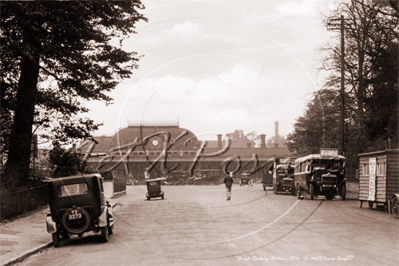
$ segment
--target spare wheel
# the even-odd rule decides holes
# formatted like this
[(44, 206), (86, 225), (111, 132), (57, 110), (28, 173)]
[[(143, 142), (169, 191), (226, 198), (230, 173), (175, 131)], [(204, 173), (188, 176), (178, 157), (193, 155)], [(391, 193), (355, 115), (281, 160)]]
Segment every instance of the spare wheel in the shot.
[(85, 209), (81, 208), (74, 208), (72, 209), (68, 209), (64, 214), (62, 218), (62, 223), (65, 229), (69, 232), (75, 234), (80, 234), (86, 231), (90, 224), (91, 219), (89, 214)]

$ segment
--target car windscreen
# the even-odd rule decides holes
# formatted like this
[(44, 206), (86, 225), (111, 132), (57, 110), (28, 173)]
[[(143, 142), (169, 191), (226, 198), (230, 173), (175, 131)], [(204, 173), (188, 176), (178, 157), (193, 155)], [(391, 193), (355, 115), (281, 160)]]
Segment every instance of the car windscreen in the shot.
[(158, 186), (159, 184), (159, 183), (155, 181), (151, 181), (147, 183), (149, 186)]
[(88, 188), (86, 183), (77, 183), (75, 184), (63, 185), (59, 187), (59, 195), (60, 197), (69, 196), (80, 195), (87, 194), (88, 192)]

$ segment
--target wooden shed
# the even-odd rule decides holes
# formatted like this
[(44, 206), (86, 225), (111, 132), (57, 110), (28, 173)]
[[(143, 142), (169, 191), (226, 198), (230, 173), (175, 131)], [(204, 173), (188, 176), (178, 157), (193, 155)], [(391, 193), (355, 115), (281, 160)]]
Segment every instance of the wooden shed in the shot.
[(388, 208), (390, 212), (390, 204), (394, 195), (399, 193), (399, 149), (391, 149), (387, 150), (365, 153), (359, 154), (359, 199), (362, 205), (363, 201), (368, 201), (369, 208), (373, 208), (373, 203), (382, 204)]

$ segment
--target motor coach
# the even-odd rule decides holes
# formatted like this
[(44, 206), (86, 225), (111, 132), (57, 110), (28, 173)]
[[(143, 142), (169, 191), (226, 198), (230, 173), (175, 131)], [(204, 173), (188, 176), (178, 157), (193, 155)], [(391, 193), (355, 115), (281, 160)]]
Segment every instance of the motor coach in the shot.
[(299, 158), (295, 162), (294, 183), (296, 192), (298, 199), (301, 198), (301, 194), (305, 193), (309, 194), (311, 199), (320, 195), (325, 196), (327, 200), (332, 200), (337, 194), (345, 201), (346, 195), (345, 162), (346, 158), (340, 155), (330, 155), (312, 154), (307, 156)]

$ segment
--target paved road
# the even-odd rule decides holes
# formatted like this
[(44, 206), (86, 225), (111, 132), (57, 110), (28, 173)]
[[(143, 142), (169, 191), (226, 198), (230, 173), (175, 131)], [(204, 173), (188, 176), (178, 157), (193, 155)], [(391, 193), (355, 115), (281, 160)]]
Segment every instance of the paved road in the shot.
[(360, 209), (360, 201), (349, 201), (316, 199), (312, 201), (308, 199), (298, 200), (292, 195), (274, 195), (270, 190), (266, 193), (259, 183), (252, 186), (233, 186), (232, 201), (226, 201), (224, 186), (164, 186), (165, 200), (157, 199), (145, 200), (145, 187), (129, 186), (126, 196), (121, 197), (120, 204), (115, 210), (116, 221), (114, 232), (108, 243), (101, 243), (100, 235), (88, 234), (81, 238), (74, 237), (59, 248), (50, 248), (23, 261), (20, 265), (266, 265), (399, 265), (399, 221), (380, 210)]

